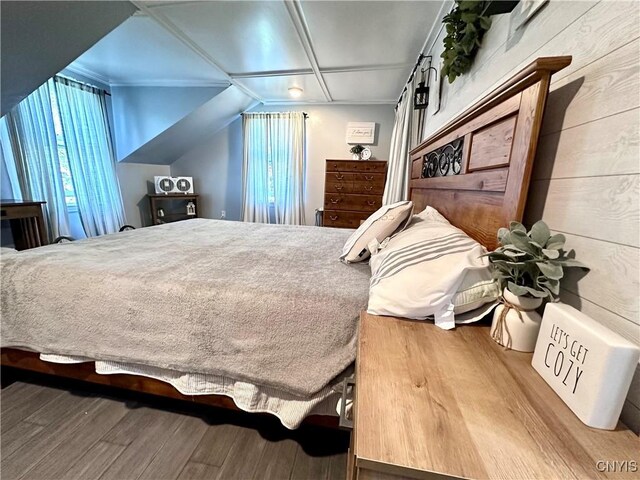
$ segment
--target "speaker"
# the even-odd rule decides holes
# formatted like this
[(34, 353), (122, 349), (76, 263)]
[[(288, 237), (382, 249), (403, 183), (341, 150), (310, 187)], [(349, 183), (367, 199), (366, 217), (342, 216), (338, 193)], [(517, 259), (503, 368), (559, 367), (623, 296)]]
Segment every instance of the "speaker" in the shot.
[(155, 192), (158, 194), (162, 193), (167, 194), (177, 194), (181, 193), (186, 194), (194, 194), (193, 183), (193, 177), (181, 177), (159, 176), (154, 176)]

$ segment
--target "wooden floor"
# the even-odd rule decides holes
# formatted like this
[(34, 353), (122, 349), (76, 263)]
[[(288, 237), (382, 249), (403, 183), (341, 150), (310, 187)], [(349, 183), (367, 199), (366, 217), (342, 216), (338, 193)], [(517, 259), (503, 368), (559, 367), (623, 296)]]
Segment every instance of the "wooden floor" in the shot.
[(60, 388), (40, 379), (36, 383), (32, 380), (14, 382), (1, 390), (1, 456), (0, 473), (2, 480), (27, 479), (102, 479), (128, 480), (133, 479), (337, 479), (344, 480), (348, 437), (344, 432), (308, 426), (292, 431), (285, 429), (273, 417), (232, 412), (189, 405), (184, 403), (138, 396), (132, 393), (96, 391), (91, 387), (76, 384)]

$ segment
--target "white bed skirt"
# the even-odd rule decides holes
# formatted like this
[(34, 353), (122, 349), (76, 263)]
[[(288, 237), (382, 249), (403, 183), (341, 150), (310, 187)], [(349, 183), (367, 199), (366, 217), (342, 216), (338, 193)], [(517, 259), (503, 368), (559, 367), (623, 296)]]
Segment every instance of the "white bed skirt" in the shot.
[[(183, 373), (165, 369), (117, 362), (95, 360), (95, 369), (97, 374), (124, 374), (148, 377), (168, 383), (185, 396), (194, 395), (224, 395), (230, 397), (241, 410), (256, 413), (269, 413), (275, 415), (286, 428), (293, 429), (298, 428), (304, 418), (312, 414), (336, 416), (336, 406), (341, 394), (340, 385), (327, 386), (309, 398), (301, 398), (273, 388), (261, 386), (220, 376), (195, 373)], [(83, 357), (40, 353), (40, 359), (47, 362), (69, 364), (90, 362), (94, 360)]]

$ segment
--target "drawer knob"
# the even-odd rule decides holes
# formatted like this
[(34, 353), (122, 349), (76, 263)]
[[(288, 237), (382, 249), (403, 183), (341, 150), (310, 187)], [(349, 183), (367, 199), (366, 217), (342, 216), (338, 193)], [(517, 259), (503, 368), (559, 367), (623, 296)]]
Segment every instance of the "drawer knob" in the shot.
[(330, 201), (332, 204), (336, 204), (339, 203), (340, 199), (335, 199), (331, 198)]
[(344, 175), (341, 175), (337, 174), (335, 175), (336, 179), (340, 180), (344, 179)]
[(374, 206), (376, 202), (373, 200), (368, 200), (367, 203), (370, 206)]
[(367, 181), (371, 181), (376, 177), (372, 176), (366, 176), (365, 174), (365, 178)]
[(330, 220), (334, 221), (338, 220), (339, 216), (335, 215), (330, 215)]
[(364, 186), (364, 189), (367, 191), (371, 191), (373, 188), (373, 186)]
[(341, 190), (343, 189), (343, 186), (339, 185), (335, 185), (335, 189), (340, 191)]

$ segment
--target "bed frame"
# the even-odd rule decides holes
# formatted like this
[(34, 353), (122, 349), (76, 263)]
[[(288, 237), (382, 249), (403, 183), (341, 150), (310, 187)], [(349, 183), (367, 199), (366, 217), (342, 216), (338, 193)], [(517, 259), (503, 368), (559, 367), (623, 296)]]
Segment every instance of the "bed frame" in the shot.
[(484, 98), (466, 110), (409, 153), (412, 163), (410, 187), (410, 197), (415, 204), (414, 211), (420, 211), (429, 205), (437, 209), (453, 224), (491, 250), (497, 247), (497, 230), (513, 221), (522, 221), (537, 143), (552, 74), (571, 64), (571, 56), (538, 58)]
[[(490, 249), (496, 248), (496, 233), (499, 227), (507, 225), (512, 220), (521, 221), (526, 200), (531, 171), (550, 82), (551, 75), (569, 65), (572, 57), (564, 56), (537, 59), (484, 98), (463, 112), (412, 151), (410, 157), (412, 164), (410, 188), (410, 198), (415, 202), (415, 210), (419, 211), (430, 204), (446, 216), (450, 222)], [(184, 396), (169, 384), (145, 377), (124, 374), (102, 375), (96, 373), (93, 362), (78, 364), (56, 364), (41, 361), (36, 353), (4, 347), (1, 352), (1, 366), (37, 372), (228, 409), (239, 410), (230, 397), (216, 395)], [(334, 427), (338, 427), (338, 418), (327, 416), (309, 416), (304, 423)]]

